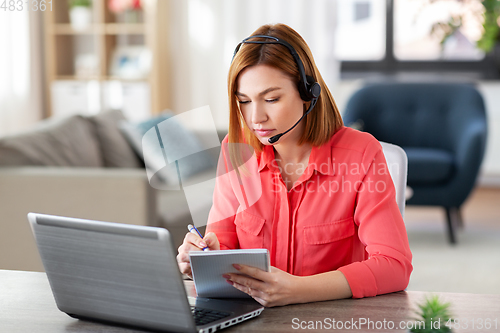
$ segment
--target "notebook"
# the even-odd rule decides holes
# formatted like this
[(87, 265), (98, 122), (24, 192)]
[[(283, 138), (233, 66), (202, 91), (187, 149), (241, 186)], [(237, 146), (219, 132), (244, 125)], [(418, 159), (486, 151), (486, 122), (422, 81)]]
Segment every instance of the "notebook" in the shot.
[(221, 274), (230, 273), (240, 273), (231, 265), (236, 264), (241, 264), (255, 267), (265, 271), (270, 271), (269, 255), (267, 249), (240, 249), (238, 250), (193, 251), (189, 253), (192, 272), (197, 293), (200, 297), (219, 298), (249, 298), (250, 296), (227, 283), (225, 278)]
[(263, 307), (252, 299), (248, 300), (222, 300), (187, 297), (168, 229), (122, 224), (30, 213), (28, 217), (55, 300), (60, 310), (75, 318), (136, 327), (159, 331), (212, 333), (218, 330), (257, 316), (263, 311)]

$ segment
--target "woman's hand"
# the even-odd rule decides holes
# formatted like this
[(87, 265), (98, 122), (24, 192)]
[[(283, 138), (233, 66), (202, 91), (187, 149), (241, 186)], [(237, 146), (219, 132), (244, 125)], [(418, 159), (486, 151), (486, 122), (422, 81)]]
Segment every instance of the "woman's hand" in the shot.
[(207, 247), (211, 250), (220, 250), (220, 244), (217, 237), (215, 233), (211, 232), (207, 233), (203, 239), (194, 233), (188, 232), (185, 237), (182, 245), (178, 249), (177, 261), (179, 266), (180, 272), (192, 278), (192, 275), (189, 258), (189, 251), (202, 251), (203, 248)]
[(280, 306), (298, 302), (301, 297), (297, 294), (299, 281), (300, 277), (292, 275), (275, 267), (271, 267), (271, 272), (266, 272), (254, 267), (243, 265), (235, 265), (234, 266), (239, 272), (249, 276), (244, 276), (240, 274), (224, 274), (223, 277), (237, 289), (246, 293), (253, 297), (259, 303), (267, 307)]

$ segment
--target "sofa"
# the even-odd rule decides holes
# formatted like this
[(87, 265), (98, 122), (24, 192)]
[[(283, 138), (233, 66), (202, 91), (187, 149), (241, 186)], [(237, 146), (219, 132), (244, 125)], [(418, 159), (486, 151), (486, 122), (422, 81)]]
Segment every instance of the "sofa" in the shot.
[[(89, 117), (78, 115), (62, 118), (44, 120), (28, 131), (0, 138), (0, 269), (44, 271), (26, 216), (30, 212), (42, 213), (131, 224), (164, 227), (171, 232), (175, 247), (180, 245), (187, 230), (186, 225), (193, 222), (183, 190), (158, 190), (150, 185), (142, 157), (124, 133), (122, 125), (127, 123), (122, 113), (116, 110), (111, 110)], [(212, 198), (205, 194), (196, 199), (204, 215), (208, 216)], [(194, 181), (215, 175), (215, 168), (210, 168), (192, 176)], [(217, 149), (210, 149), (205, 158), (211, 158), (211, 164), (215, 166), (218, 156)], [(204, 132), (192, 133), (202, 145)], [(220, 142), (226, 133), (218, 132)]]

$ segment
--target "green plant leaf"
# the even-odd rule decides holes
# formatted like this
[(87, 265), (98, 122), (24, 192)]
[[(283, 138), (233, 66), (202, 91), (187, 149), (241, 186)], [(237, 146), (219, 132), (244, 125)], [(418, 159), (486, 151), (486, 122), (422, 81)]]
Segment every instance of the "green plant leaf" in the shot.
[(77, 7), (91, 7), (92, 5), (92, 0), (68, 0), (68, 3), (70, 8)]
[[(426, 325), (422, 328), (414, 328), (409, 331), (416, 333), (442, 333), (451, 332), (451, 329), (445, 325), (447, 321), (452, 317), (449, 311), (450, 303), (444, 303), (440, 301), (438, 295), (432, 295), (426, 298), (424, 302), (420, 304), (417, 304), (419, 310), (416, 311), (417, 317), (411, 319), (418, 321), (422, 321)], [(432, 323), (438, 322), (439, 320), (441, 324), (439, 328), (433, 327)]]

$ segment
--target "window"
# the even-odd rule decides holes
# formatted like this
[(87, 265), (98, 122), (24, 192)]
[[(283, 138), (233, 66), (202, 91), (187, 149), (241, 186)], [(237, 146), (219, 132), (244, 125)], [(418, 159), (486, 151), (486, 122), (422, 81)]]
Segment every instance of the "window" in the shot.
[(382, 60), (385, 56), (386, 13), (385, 8), (385, 0), (338, 0), (336, 4), (337, 14), (337, 23), (334, 48), (337, 59), (344, 60)]
[[(343, 78), (362, 77), (373, 75), (397, 75), (407, 73), (434, 73), (464, 76), (469, 79), (491, 79), (499, 76), (491, 57), (475, 46), (482, 34), (483, 8), (479, 0), (337, 0), (337, 30), (335, 47), (337, 58), (341, 60), (341, 74)], [(359, 45), (366, 45), (365, 50)]]
[[(436, 1), (430, 0), (394, 0), (394, 55), (399, 60), (437, 60), (441, 59), (448, 60), (483, 60), (484, 52), (476, 48), (475, 43), (480, 39), (482, 30), (482, 6), (479, 0), (467, 1), (445, 0)], [(450, 34), (446, 40), (441, 46), (441, 40), (446, 34)]]

